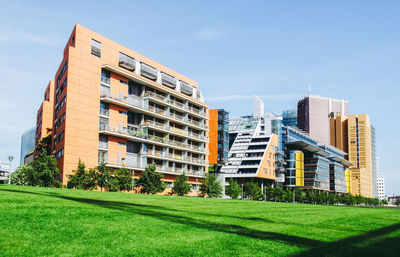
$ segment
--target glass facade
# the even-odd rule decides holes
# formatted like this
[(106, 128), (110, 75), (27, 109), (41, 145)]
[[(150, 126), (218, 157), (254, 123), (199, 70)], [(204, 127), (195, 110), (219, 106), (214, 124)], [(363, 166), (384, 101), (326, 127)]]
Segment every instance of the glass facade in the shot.
[(36, 132), (35, 128), (31, 128), (22, 135), (21, 140), (21, 144), (20, 161), (20, 165), (23, 165), (24, 163), (25, 156), (35, 148), (35, 140)]
[(283, 117), (282, 124), (285, 126), (297, 127), (297, 110), (295, 109), (293, 110), (287, 110), (282, 112), (282, 119)]
[(223, 164), (228, 160), (229, 146), (229, 140), (230, 142), (229, 133), (229, 112), (228, 112), (223, 109), (219, 109), (218, 112), (218, 153), (217, 160), (218, 158), (218, 163)]

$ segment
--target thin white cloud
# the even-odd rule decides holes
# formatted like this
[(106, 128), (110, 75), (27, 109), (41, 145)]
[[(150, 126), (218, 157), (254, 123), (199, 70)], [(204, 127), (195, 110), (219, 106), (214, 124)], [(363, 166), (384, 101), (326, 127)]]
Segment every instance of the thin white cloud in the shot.
[(227, 36), (228, 33), (227, 32), (220, 29), (214, 28), (202, 28), (196, 32), (196, 38), (199, 39), (207, 40), (223, 38)]
[(45, 45), (51, 45), (55, 44), (55, 39), (47, 36), (29, 33), (24, 32), (20, 32), (18, 33), (9, 31), (4, 33), (0, 34), (0, 43), (13, 43), (24, 42), (28, 42)]
[[(253, 96), (255, 95), (227, 95), (225, 96), (220, 96), (208, 98), (204, 99), (207, 101), (229, 101), (236, 100), (249, 99), (253, 99)], [(265, 99), (285, 99), (283, 100), (292, 99), (297, 99), (301, 96), (300, 95), (294, 94), (269, 94), (267, 95), (256, 95), (260, 98)]]

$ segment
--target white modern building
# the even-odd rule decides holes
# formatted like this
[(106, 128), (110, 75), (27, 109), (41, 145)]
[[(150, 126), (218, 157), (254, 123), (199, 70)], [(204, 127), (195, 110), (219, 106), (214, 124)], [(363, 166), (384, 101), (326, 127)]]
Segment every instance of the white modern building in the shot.
[(4, 163), (0, 163), (0, 184), (3, 183), (5, 183), (10, 172), (10, 164)]
[(376, 157), (376, 167), (377, 171), (376, 184), (377, 198), (381, 200), (387, 199), (386, 198), (385, 193), (385, 187), (384, 178), (380, 170), (379, 163), (379, 157)]

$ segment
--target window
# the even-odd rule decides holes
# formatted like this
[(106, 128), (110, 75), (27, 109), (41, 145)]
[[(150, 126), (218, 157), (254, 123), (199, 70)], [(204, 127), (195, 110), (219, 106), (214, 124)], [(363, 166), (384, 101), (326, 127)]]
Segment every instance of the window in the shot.
[(101, 57), (101, 43), (93, 39), (92, 38), (91, 50), (91, 54), (98, 57)]
[(131, 71), (134, 71), (135, 69), (135, 59), (131, 57), (120, 52), (119, 55), (119, 66)]
[(120, 84), (121, 83), (125, 85), (128, 85), (128, 82), (123, 80), (120, 80)]
[(118, 145), (122, 145), (125, 146), (127, 144), (124, 142), (118, 142)]
[(185, 82), (181, 81), (180, 84), (181, 88), (181, 92), (187, 95), (191, 96), (193, 93), (193, 87)]
[(127, 112), (123, 111), (119, 111), (119, 114), (126, 115), (127, 115)]
[(59, 159), (63, 156), (64, 152), (63, 148), (62, 148), (56, 152), (56, 159)]
[(141, 63), (141, 75), (152, 80), (156, 80), (157, 78), (157, 70), (154, 68), (144, 63)]
[(171, 88), (175, 88), (177, 82), (175, 78), (165, 73), (162, 73), (162, 84)]

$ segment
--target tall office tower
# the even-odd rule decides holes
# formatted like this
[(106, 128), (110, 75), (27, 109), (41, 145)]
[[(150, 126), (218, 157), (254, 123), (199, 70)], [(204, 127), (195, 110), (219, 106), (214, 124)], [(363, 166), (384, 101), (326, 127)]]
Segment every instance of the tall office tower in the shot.
[(226, 163), (228, 159), (229, 145), (229, 112), (223, 109), (213, 109), (209, 111), (209, 137), (210, 141), (208, 145), (209, 149), (209, 171), (213, 172), (217, 172), (221, 169), (222, 165)]
[(366, 114), (360, 114), (356, 115), (350, 115), (347, 117), (339, 116), (330, 118), (330, 126), (331, 144), (340, 149), (348, 153), (348, 160), (352, 163), (351, 167), (352, 187), (352, 194), (357, 195), (361, 195), (367, 197), (372, 197), (372, 145), (371, 128), (369, 116)]
[(35, 146), (35, 134), (36, 132), (35, 127), (33, 127), (25, 132), (21, 137), (21, 142), (20, 161), (20, 165), (22, 165), (24, 164), (25, 156), (33, 150), (34, 150)]
[(377, 175), (376, 184), (377, 194), (377, 198), (381, 200), (385, 200), (386, 199), (385, 192), (385, 184), (383, 175), (380, 169), (379, 162), (379, 157), (376, 157), (375, 164), (376, 162), (376, 169)]
[(260, 118), (264, 116), (264, 104), (262, 100), (257, 96), (254, 95), (253, 100), (253, 118)]
[(325, 97), (311, 95), (306, 97), (298, 102), (297, 117), (298, 121), (297, 124), (298, 128), (308, 133), (317, 140), (319, 144), (323, 145), (327, 145), (330, 143), (329, 126), (329, 119), (330, 115), (335, 114), (339, 114), (342, 116), (346, 116), (348, 113), (348, 101), (340, 99), (329, 98)]
[(282, 124), (285, 126), (297, 127), (297, 110), (295, 109), (293, 110), (286, 110), (282, 112)]
[[(54, 82), (52, 79), (47, 86), (44, 94), (44, 98), (40, 107), (37, 112), (36, 123), (36, 129), (35, 146), (37, 146), (40, 141), (40, 139), (49, 135), (50, 135), (53, 129), (53, 124), (54, 102)], [(65, 87), (66, 85), (61, 86), (59, 87)], [(64, 70), (62, 73), (66, 72)], [(66, 79), (64, 83), (66, 84)]]
[(79, 158), (89, 167), (94, 167), (103, 162), (113, 168), (126, 167), (135, 171), (137, 177), (147, 165), (154, 163), (157, 171), (164, 174), (164, 180), (170, 188), (177, 175), (186, 172), (195, 190), (208, 166), (207, 156), (208, 132), (208, 107), (205, 102), (196, 82), (83, 26), (76, 24), (63, 53), (63, 59), (55, 76), (53, 145), (52, 146), (62, 177), (63, 184), (67, 184), (67, 176), (76, 169)]

